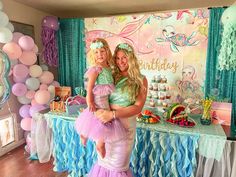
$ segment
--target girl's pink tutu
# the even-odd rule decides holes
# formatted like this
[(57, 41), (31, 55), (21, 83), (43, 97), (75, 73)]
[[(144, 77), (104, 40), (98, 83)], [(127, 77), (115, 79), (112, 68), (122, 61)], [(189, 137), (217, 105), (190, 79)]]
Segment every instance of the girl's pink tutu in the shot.
[(120, 119), (116, 119), (112, 121), (105, 124), (103, 124), (100, 120), (96, 118), (95, 114), (92, 111), (91, 113), (87, 107), (79, 116), (76, 120), (75, 125), (75, 127), (78, 133), (83, 136), (93, 140), (95, 141), (97, 140), (112, 141), (117, 141), (122, 139), (127, 136), (127, 131), (123, 126), (119, 120)]

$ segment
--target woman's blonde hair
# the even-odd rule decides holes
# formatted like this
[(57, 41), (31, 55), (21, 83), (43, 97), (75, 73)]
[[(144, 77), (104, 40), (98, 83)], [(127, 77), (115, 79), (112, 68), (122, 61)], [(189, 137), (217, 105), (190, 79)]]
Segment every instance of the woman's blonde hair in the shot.
[(112, 58), (112, 54), (109, 46), (106, 40), (101, 38), (95, 38), (97, 39), (93, 40), (90, 46), (90, 51), (88, 53), (88, 61), (89, 65), (93, 66), (97, 64), (96, 61), (95, 53), (96, 49), (103, 48), (106, 50), (107, 55), (107, 59), (108, 65), (112, 66), (113, 64)]
[[(134, 52), (134, 50), (132, 46), (126, 43), (122, 43), (118, 45), (117, 46), (113, 55), (113, 63), (116, 63), (116, 58), (118, 51), (122, 51), (127, 56), (128, 60), (128, 71), (127, 69), (128, 74), (126, 82), (123, 87), (122, 89), (123, 91), (127, 91), (130, 96), (131, 101), (135, 102), (136, 98), (140, 92), (140, 89), (144, 89), (145, 90), (143, 83), (143, 77), (140, 71), (138, 61), (136, 56)], [(122, 77), (121, 73), (117, 65), (114, 65), (113, 77), (114, 77), (115, 83), (119, 82)]]

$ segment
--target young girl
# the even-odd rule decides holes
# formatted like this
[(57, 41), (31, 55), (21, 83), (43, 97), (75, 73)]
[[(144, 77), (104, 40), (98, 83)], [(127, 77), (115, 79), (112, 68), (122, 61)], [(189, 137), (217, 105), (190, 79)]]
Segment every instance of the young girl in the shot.
[(102, 158), (104, 158), (106, 153), (105, 146), (105, 142), (110, 140), (115, 141), (124, 138), (126, 135), (126, 131), (118, 119), (116, 119), (115, 112), (113, 112), (113, 120), (105, 124), (98, 120), (94, 113), (98, 109), (103, 109), (110, 110), (108, 99), (109, 94), (113, 92), (115, 87), (114, 87), (112, 74), (110, 66), (112, 66), (112, 56), (107, 42), (103, 39), (98, 38), (92, 42), (90, 46), (90, 52), (89, 59), (92, 66), (85, 74), (85, 76), (88, 80), (86, 88), (87, 88), (87, 94), (86, 99), (88, 107), (82, 112), (76, 120), (76, 124), (75, 124), (77, 132), (80, 134), (81, 141), (84, 146), (86, 145), (87, 137), (95, 141), (96, 141), (96, 147)]

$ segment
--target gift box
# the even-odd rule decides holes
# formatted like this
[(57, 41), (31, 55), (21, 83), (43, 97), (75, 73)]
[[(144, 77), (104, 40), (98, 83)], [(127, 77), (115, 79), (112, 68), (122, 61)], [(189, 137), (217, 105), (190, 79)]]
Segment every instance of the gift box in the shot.
[(66, 87), (62, 86), (64, 87), (55, 87), (55, 97), (53, 101), (51, 101), (50, 106), (50, 110), (54, 112), (64, 112), (66, 111), (65, 104), (66, 100), (71, 96), (71, 87)]
[(81, 111), (87, 107), (86, 101), (85, 97), (83, 97), (79, 95), (76, 96), (67, 98), (66, 102), (65, 103), (66, 113), (69, 115), (79, 114)]

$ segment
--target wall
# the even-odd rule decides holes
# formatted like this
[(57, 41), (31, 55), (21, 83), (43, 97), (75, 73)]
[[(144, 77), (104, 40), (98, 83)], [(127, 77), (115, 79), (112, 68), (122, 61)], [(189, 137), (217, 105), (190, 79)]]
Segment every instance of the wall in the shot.
[[(51, 15), (46, 13), (32, 8), (21, 4), (11, 0), (2, 0), (3, 6), (3, 10), (8, 16), (10, 20), (22, 23), (29, 24), (34, 26), (35, 36), (35, 42), (39, 48), (39, 51), (42, 51), (41, 34), (41, 22), (44, 16)], [(0, 117), (1, 117), (10, 113), (11, 112), (16, 113), (17, 117), (17, 122), (19, 123), (21, 119), (18, 113), (21, 106), (21, 105), (13, 94), (11, 94), (10, 98), (3, 108), (0, 111)], [(20, 127), (19, 130), (19, 134), (21, 140), (23, 137), (22, 129)]]

